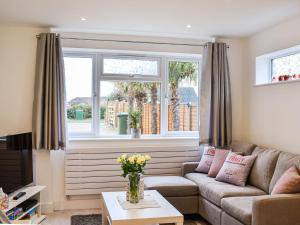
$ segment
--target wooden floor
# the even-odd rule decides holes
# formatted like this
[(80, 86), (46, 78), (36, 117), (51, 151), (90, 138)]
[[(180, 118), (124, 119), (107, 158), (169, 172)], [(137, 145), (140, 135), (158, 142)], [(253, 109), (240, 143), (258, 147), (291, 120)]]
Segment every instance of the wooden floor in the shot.
[[(98, 209), (86, 209), (84, 210), (72, 210), (56, 211), (52, 213), (47, 215), (47, 219), (44, 221), (43, 221), (42, 225), (69, 225), (71, 224), (70, 219), (72, 215), (77, 215), (100, 214), (102, 210)], [(185, 221), (184, 225), (209, 225), (208, 223), (201, 219), (196, 219), (198, 220), (191, 220)]]

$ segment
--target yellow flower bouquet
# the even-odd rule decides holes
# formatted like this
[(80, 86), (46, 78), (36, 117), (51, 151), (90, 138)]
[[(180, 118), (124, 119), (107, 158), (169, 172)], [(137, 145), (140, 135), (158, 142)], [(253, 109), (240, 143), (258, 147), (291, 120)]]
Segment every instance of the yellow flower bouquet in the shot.
[(126, 154), (124, 154), (117, 158), (117, 162), (121, 164), (121, 167), (123, 172), (122, 176), (124, 177), (128, 177), (129, 181), (129, 201), (132, 203), (138, 203), (139, 201), (139, 197), (140, 193), (139, 192), (140, 180), (141, 174), (144, 174), (144, 169), (147, 163), (151, 158), (150, 155), (145, 154), (147, 155), (136, 154), (129, 156)]

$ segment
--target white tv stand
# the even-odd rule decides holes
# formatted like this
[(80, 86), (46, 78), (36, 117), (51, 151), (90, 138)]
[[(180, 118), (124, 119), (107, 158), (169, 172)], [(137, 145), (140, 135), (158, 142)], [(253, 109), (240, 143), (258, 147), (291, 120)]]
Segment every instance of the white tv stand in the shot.
[[(37, 200), (37, 204), (32, 207), (28, 210), (24, 212), (19, 216), (18, 216), (16, 220), (11, 221), (12, 223), (19, 224), (41, 224), (46, 218), (46, 216), (41, 214), (41, 213), (40, 192), (46, 188), (45, 186), (29, 186), (21, 189), (9, 195), (9, 206), (7, 210), (3, 211), (8, 215), (10, 210), (16, 207), (25, 201), (29, 199), (33, 199)], [(37, 215), (33, 217), (30, 219), (23, 219), (30, 211), (35, 208), (37, 208)], [(26, 194), (18, 199), (19, 200), (13, 200), (13, 197), (20, 192), (26, 192)]]

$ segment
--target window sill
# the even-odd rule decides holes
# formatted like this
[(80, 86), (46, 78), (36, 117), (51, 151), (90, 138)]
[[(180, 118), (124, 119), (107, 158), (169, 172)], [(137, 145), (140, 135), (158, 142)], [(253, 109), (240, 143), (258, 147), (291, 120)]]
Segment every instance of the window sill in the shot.
[(80, 138), (78, 137), (69, 139), (69, 145), (68, 149), (94, 148), (116, 148), (116, 147), (120, 149), (130, 147), (167, 147), (190, 146), (198, 146), (199, 142), (199, 138), (195, 136), (184, 136), (186, 137), (180, 136), (176, 137), (176, 136), (169, 137), (165, 136), (163, 137), (143, 137), (138, 139), (134, 139), (129, 137), (120, 138), (120, 137), (113, 138), (109, 137), (110, 138), (104, 137), (84, 137)]
[(160, 140), (179, 140), (177, 139), (184, 140), (196, 140), (200, 139), (196, 136), (167, 136), (159, 137), (150, 136), (146, 137), (137, 138), (125, 137), (75, 137), (69, 138), (69, 140), (70, 142), (75, 141), (147, 141), (151, 140), (155, 141)]
[(275, 82), (267, 83), (259, 84), (255, 84), (254, 87), (266, 86), (273, 85), (278, 85), (285, 84), (296, 83), (300, 82), (300, 78), (299, 80), (291, 80), (285, 81)]

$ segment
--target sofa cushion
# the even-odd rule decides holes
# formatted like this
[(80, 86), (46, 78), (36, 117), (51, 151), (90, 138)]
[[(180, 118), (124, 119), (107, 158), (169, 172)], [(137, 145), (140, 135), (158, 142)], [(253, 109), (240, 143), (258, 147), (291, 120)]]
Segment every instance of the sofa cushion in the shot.
[(234, 152), (240, 152), (245, 154), (243, 155), (250, 155), (256, 146), (256, 145), (248, 143), (241, 142), (235, 141), (233, 141), (230, 147), (230, 149)]
[(274, 187), (271, 194), (273, 195), (276, 194), (291, 194), (300, 193), (300, 176), (297, 167), (293, 166), (289, 169), (279, 178)]
[(287, 171), (290, 167), (295, 166), (299, 169), (300, 169), (300, 155), (298, 155), (290, 153), (285, 152), (281, 152), (278, 158), (278, 159), (273, 176), (271, 180), (270, 186), (269, 189), (269, 193), (271, 193), (275, 185), (278, 180), (282, 175), (285, 171)]
[(245, 186), (250, 172), (253, 164), (256, 158), (256, 156), (242, 156), (237, 154), (233, 152), (230, 152), (227, 156), (225, 161), (222, 167), (216, 177), (216, 180), (225, 182), (233, 184), (240, 186)]
[(252, 208), (253, 196), (249, 196), (251, 197), (234, 197), (226, 198), (222, 199), (221, 206), (224, 211), (228, 214), (236, 219), (246, 225), (251, 225), (252, 217)]
[(145, 177), (144, 180), (145, 189), (152, 190), (156, 190), (162, 195), (165, 197), (172, 197), (189, 196), (193, 196), (198, 195), (198, 186), (193, 182), (183, 177), (179, 176), (155, 176), (151, 177)]
[(265, 192), (269, 192), (269, 187), (275, 168), (280, 152), (281, 151), (271, 149), (267, 149), (262, 147), (256, 147), (252, 153), (252, 155), (253, 155), (257, 156), (255, 161), (252, 167), (248, 180), (249, 184), (253, 186), (257, 187), (265, 191)]
[(208, 175), (210, 177), (216, 177), (218, 173), (222, 167), (226, 159), (226, 158), (230, 151), (228, 150), (220, 149), (216, 149), (214, 158), (213, 159), (211, 166), (209, 170)]
[(248, 185), (243, 187), (217, 181), (213, 178), (209, 177), (205, 174), (195, 173), (190, 173), (185, 175), (186, 178), (196, 183), (199, 187), (199, 192), (201, 196), (218, 206), (221, 206), (221, 201), (222, 199), (227, 197), (242, 196), (253, 196), (263, 195), (267, 194), (263, 191), (255, 187), (251, 186)]
[(216, 150), (214, 147), (210, 146), (205, 146), (204, 149), (202, 156), (198, 165), (195, 171), (203, 173), (208, 173), (214, 158)]

